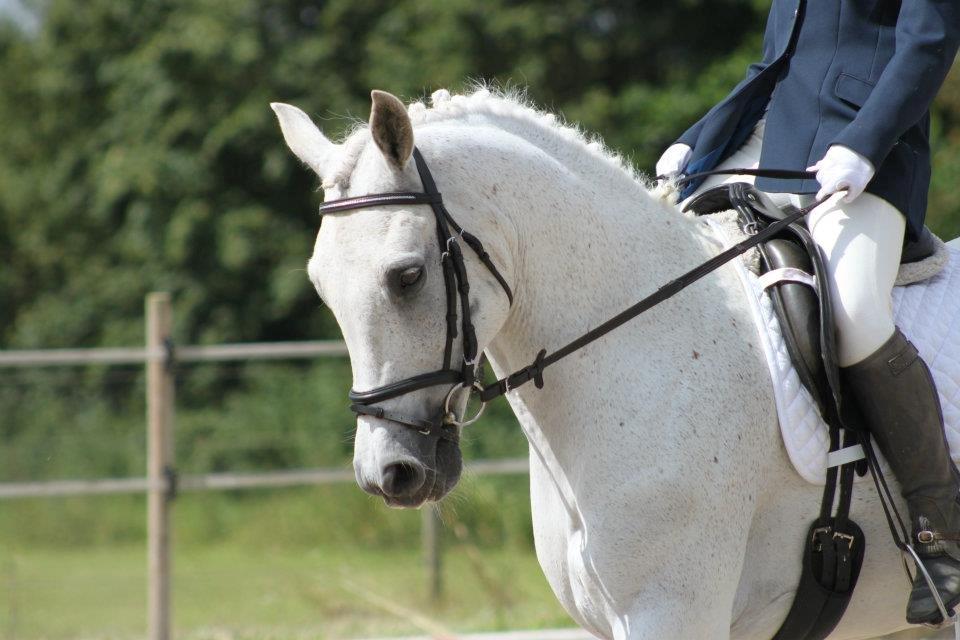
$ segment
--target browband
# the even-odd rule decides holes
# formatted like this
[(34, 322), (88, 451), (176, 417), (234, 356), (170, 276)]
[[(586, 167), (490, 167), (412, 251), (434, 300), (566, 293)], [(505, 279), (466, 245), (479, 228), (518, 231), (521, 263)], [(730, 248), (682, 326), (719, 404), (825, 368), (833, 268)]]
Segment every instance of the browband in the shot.
[(400, 192), (392, 192), (381, 194), (373, 194), (344, 198), (322, 203), (319, 209), (320, 216), (327, 214), (372, 207), (400, 204), (442, 204), (442, 196), (438, 193)]

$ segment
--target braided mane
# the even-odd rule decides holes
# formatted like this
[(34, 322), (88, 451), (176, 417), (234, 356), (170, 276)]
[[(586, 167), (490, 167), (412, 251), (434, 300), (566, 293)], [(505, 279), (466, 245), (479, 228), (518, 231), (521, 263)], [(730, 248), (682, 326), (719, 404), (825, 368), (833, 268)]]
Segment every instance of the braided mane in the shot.
[[(622, 155), (609, 149), (599, 137), (586, 134), (578, 127), (564, 121), (556, 115), (536, 108), (521, 90), (501, 90), (480, 86), (469, 94), (452, 95), (446, 90), (435, 91), (430, 97), (430, 107), (421, 100), (408, 105), (408, 114), (415, 128), (442, 122), (458, 121), (469, 122), (486, 121), (526, 139), (565, 163), (582, 166), (585, 155), (600, 163), (599, 169), (611, 170), (642, 188), (650, 189), (649, 183)], [(346, 186), (362, 152), (371, 139), (367, 123), (358, 123), (344, 141), (345, 152), (341, 158), (341, 164), (324, 186)]]

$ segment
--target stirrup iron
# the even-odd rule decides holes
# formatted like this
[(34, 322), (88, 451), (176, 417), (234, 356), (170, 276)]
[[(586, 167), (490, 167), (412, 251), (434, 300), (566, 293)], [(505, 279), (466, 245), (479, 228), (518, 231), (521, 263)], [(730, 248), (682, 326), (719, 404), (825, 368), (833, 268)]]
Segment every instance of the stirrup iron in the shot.
[(954, 626), (954, 636), (956, 640), (960, 640), (960, 620), (953, 611), (949, 612), (946, 607), (935, 584), (923, 563), (911, 544), (906, 544), (905, 548), (913, 560), (918, 571), (922, 574), (942, 616), (942, 621), (938, 624), (934, 624), (924, 623), (924, 626), (934, 629), (941, 629), (951, 624)]

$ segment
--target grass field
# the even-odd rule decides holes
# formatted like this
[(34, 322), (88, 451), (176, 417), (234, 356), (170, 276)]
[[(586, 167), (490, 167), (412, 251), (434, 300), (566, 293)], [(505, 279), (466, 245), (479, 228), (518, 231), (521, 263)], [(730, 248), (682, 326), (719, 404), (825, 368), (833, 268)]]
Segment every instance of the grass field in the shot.
[[(236, 547), (178, 549), (174, 585), (174, 616), (178, 637), (215, 639), (338, 638), (476, 630), (570, 626), (570, 621), (555, 602), (531, 554), (498, 551), (475, 554), (453, 546), (446, 555), (444, 599), (429, 603), (418, 553), (369, 550), (318, 549), (304, 553), (261, 550), (255, 553)], [(144, 550), (141, 546), (109, 549), (4, 553), (0, 563), (2, 586), (0, 636), (7, 640), (51, 638), (133, 638), (143, 635), (145, 612)]]
[[(444, 598), (431, 603), (419, 547), (419, 514), (387, 509), (352, 486), (311, 488), (231, 494), (186, 494), (176, 499), (174, 523), (174, 624), (178, 638), (214, 640), (304, 638), (354, 638), (485, 630), (572, 627), (547, 586), (530, 544), (525, 477), (468, 480), (444, 510)], [(145, 551), (142, 533), (143, 501), (137, 496), (7, 502), (0, 506), (0, 640), (125, 639), (143, 637), (145, 626)]]

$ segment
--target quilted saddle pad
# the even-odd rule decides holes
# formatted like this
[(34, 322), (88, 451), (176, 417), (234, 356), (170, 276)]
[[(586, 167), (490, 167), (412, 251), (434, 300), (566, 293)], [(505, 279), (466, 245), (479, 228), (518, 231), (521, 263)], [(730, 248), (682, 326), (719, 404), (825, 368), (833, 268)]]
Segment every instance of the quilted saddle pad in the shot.
[[(896, 323), (917, 348), (929, 367), (937, 385), (945, 420), (946, 434), (955, 461), (960, 461), (960, 327), (960, 243), (955, 240), (947, 245), (949, 260), (941, 273), (923, 282), (894, 288), (893, 297)], [(733, 260), (749, 302), (769, 367), (783, 440), (790, 460), (803, 478), (813, 484), (824, 485), (829, 441), (828, 429), (807, 389), (802, 385), (790, 357), (769, 296), (759, 284), (757, 276), (747, 268), (742, 260)], [(722, 225), (707, 221), (724, 246), (731, 246), (729, 235)]]

